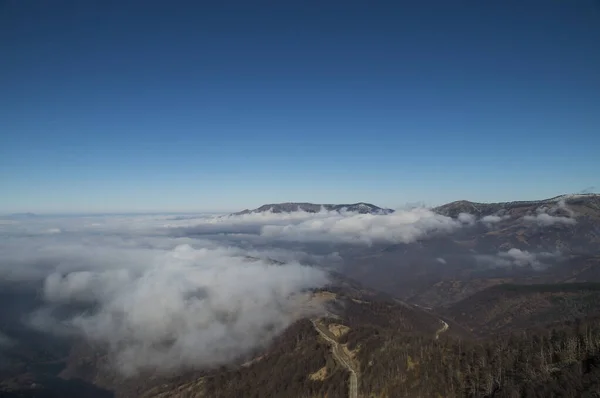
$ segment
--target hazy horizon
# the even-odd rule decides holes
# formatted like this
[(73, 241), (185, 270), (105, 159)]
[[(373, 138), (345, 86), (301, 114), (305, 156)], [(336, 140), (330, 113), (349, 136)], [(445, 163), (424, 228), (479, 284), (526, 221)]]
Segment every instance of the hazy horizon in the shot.
[(264, 205), (282, 203), (303, 203), (326, 204), (342, 204), (369, 203), (382, 208), (388, 208), (396, 210), (414, 207), (420, 207), (431, 208), (456, 201), (465, 200), (473, 202), (486, 203), (495, 203), (521, 201), (529, 201), (544, 200), (563, 195), (578, 194), (590, 194), (599, 195), (600, 193), (594, 191), (595, 187), (591, 187), (575, 192), (561, 193), (545, 197), (520, 198), (511, 198), (503, 200), (485, 201), (472, 200), (471, 198), (462, 198), (440, 203), (435, 202), (419, 201), (405, 203), (394, 206), (388, 206), (366, 200), (358, 201), (346, 201), (337, 203), (329, 202), (319, 202), (307, 200), (289, 200), (277, 202), (266, 202), (244, 207), (216, 210), (209, 209), (203, 210), (201, 208), (177, 211), (171, 210), (146, 210), (142, 211), (128, 210), (108, 212), (104, 211), (76, 212), (60, 211), (39, 212), (26, 210), (22, 211), (4, 212), (0, 212), (0, 217), (4, 216), (25, 215), (31, 214), (37, 216), (63, 216), (72, 217), (85, 216), (154, 215), (192, 215), (196, 216), (203, 215), (214, 215), (227, 214), (245, 210), (252, 210)]

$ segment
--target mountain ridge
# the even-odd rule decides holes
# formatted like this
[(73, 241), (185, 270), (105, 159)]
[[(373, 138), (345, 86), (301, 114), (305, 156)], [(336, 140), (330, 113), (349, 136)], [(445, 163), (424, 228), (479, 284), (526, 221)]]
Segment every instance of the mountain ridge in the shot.
[[(522, 208), (552, 205), (558, 207), (566, 205), (585, 206), (600, 211), (600, 193), (586, 193), (584, 194), (564, 194), (549, 198), (536, 200), (501, 202), (478, 202), (466, 200), (453, 201), (430, 209), (439, 214), (455, 218), (461, 213), (467, 213), (483, 217)], [(253, 209), (247, 209), (229, 214), (235, 216), (271, 212), (276, 214), (300, 212), (317, 213), (322, 211), (345, 212), (364, 214), (388, 215), (394, 213), (395, 209), (380, 207), (368, 202), (359, 202), (348, 204), (320, 204), (309, 202), (282, 202), (265, 204)]]
[(318, 213), (322, 211), (339, 212), (350, 212), (362, 214), (380, 214), (384, 215), (394, 213), (393, 209), (379, 207), (370, 203), (360, 202), (349, 204), (318, 204), (307, 202), (284, 202), (280, 203), (265, 204), (255, 209), (248, 209), (231, 214), (237, 216), (241, 215), (261, 213), (271, 212), (276, 214), (297, 212)]
[(595, 210), (600, 210), (600, 194), (591, 193), (585, 194), (565, 194), (545, 199), (526, 201), (496, 202), (485, 203), (483, 202), (476, 202), (465, 200), (454, 201), (440, 206), (434, 207), (432, 210), (440, 214), (452, 217), (456, 217), (461, 213), (467, 213), (482, 217), (493, 215), (499, 212), (505, 212), (523, 208), (528, 208), (552, 205), (556, 207), (560, 207), (566, 205), (570, 205), (591, 207)]

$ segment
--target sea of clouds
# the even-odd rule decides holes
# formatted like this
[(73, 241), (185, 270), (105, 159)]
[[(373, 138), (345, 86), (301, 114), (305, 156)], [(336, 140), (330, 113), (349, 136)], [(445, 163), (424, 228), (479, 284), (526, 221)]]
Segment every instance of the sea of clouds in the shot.
[[(329, 281), (325, 269), (303, 264), (295, 259), (301, 255), (279, 250), (267, 251), (243, 249), (220, 240), (171, 236), (172, 223), (187, 224), (191, 219), (172, 220), (170, 216), (36, 218), (3, 223), (0, 229), (0, 279), (3, 284), (21, 285), (25, 282), (37, 287), (44, 300), (44, 306), (18, 320), (40, 330), (80, 336), (106, 346), (120, 371), (129, 376), (145, 368), (168, 370), (183, 366), (215, 365), (229, 362), (262, 346), (299, 317), (312, 315), (323, 309), (307, 305), (303, 294), (306, 290), (323, 286)], [(83, 309), (65, 318), (56, 316), (56, 307), (74, 307)], [(277, 256), (286, 260), (285, 265), (268, 260)], [(202, 222), (208, 217), (195, 217), (196, 222)]]
[[(414, 208), (406, 211), (397, 211), (389, 215), (381, 215), (329, 212), (310, 213), (300, 212), (284, 214), (266, 212), (208, 218), (201, 220), (187, 220), (190, 225), (170, 224), (171, 233), (182, 236), (198, 236), (219, 234), (254, 235), (268, 241), (321, 242), (329, 242), (353, 244), (398, 243), (410, 243), (435, 233), (449, 233), (466, 225), (472, 225), (476, 219), (471, 215), (463, 213), (456, 219), (440, 215), (426, 208)], [(252, 239), (248, 235), (244, 238)]]
[[(307, 303), (305, 292), (328, 284), (328, 270), (339, 266), (342, 260), (335, 250), (336, 246), (410, 243), (438, 234), (447, 234), (478, 223), (472, 215), (462, 214), (455, 219), (438, 214), (429, 209), (417, 207), (385, 215), (355, 214), (331, 212), (278, 214), (266, 213), (235, 215), (138, 215), (58, 217), (0, 217), (0, 281), (3, 285), (28, 283), (38, 289), (44, 304), (18, 321), (38, 330), (81, 337), (105, 346), (118, 369), (127, 376), (146, 368), (162, 370), (223, 364), (244, 356), (263, 346), (298, 318), (322, 313), (323, 309)], [(479, 259), (484, 263), (495, 266), (520, 265), (541, 266), (540, 255), (513, 250)], [(327, 244), (327, 251), (319, 253), (288, 248), (290, 243)], [(55, 310), (62, 306), (81, 309), (59, 316)], [(491, 224), (502, 221), (503, 217), (488, 217), (480, 222)], [(541, 211), (534, 222), (547, 222), (542, 216), (560, 217)], [(0, 333), (0, 343), (15, 340)]]

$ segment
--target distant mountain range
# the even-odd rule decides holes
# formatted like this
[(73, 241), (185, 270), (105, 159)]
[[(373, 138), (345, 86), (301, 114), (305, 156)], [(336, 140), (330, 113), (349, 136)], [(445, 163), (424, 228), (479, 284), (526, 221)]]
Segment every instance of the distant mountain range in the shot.
[(291, 213), (301, 211), (309, 213), (317, 213), (323, 211), (352, 212), (362, 214), (389, 214), (394, 212), (394, 210), (386, 208), (382, 208), (369, 203), (362, 202), (351, 204), (319, 204), (309, 203), (287, 202), (288, 203), (268, 204), (264, 205), (252, 210), (247, 209), (233, 214), (234, 215), (240, 215), (269, 212), (276, 213)]
[[(431, 209), (437, 213), (451, 217), (456, 217), (461, 213), (468, 213), (480, 217), (495, 215), (507, 215), (512, 213), (529, 212), (544, 206), (559, 214), (561, 205), (565, 205), (586, 208), (595, 211), (600, 211), (600, 194), (588, 193), (590, 194), (572, 194), (562, 195), (547, 199), (538, 200), (489, 203), (481, 203), (464, 200), (456, 201), (439, 206)], [(317, 213), (323, 211), (350, 212), (365, 214), (385, 215), (394, 213), (394, 209), (384, 208), (368, 203), (362, 202), (351, 204), (319, 204), (304, 202), (286, 202), (284, 203), (266, 204), (252, 210), (248, 209), (235, 213), (231, 215), (241, 215), (270, 212), (275, 213), (291, 213), (301, 211), (309, 213)]]
[[(450, 217), (456, 217), (461, 213), (473, 214), (480, 221), (448, 234), (441, 234), (408, 244), (393, 244), (386, 247), (372, 247), (370, 252), (341, 253), (345, 261), (345, 270), (347, 275), (370, 286), (418, 304), (430, 307), (437, 307), (451, 304), (476, 292), (499, 283), (537, 283), (600, 282), (600, 194), (577, 194), (559, 196), (543, 200), (494, 203), (481, 203), (466, 201), (457, 201), (434, 208), (435, 212)], [(497, 259), (504, 258), (511, 253), (538, 259), (528, 264), (503, 263)], [(535, 261), (544, 265), (532, 266)]]
[(472, 214), (478, 217), (483, 217), (491, 215), (500, 215), (516, 211), (523, 209), (527, 210), (537, 208), (543, 206), (560, 208), (561, 204), (572, 206), (577, 206), (586, 207), (596, 211), (600, 209), (600, 194), (589, 193), (591, 194), (572, 194), (562, 195), (547, 199), (531, 201), (519, 201), (491, 203), (481, 203), (468, 201), (464, 200), (452, 202), (432, 209), (440, 214), (452, 217), (456, 217), (461, 213), (467, 213)]

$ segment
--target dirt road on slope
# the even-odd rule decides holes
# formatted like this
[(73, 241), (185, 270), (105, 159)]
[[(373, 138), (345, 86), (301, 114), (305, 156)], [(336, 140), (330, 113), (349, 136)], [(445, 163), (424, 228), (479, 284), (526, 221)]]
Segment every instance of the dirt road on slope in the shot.
[(437, 340), (441, 334), (445, 332), (449, 329), (449, 325), (444, 320), (440, 319), (439, 319), (442, 324), (443, 324), (442, 328), (436, 331), (435, 338)]
[(328, 331), (324, 325), (318, 324), (315, 320), (311, 320), (315, 328), (319, 333), (331, 346), (334, 359), (350, 372), (349, 391), (349, 398), (358, 398), (358, 377), (351, 360), (342, 348), (339, 343), (328, 335)]

